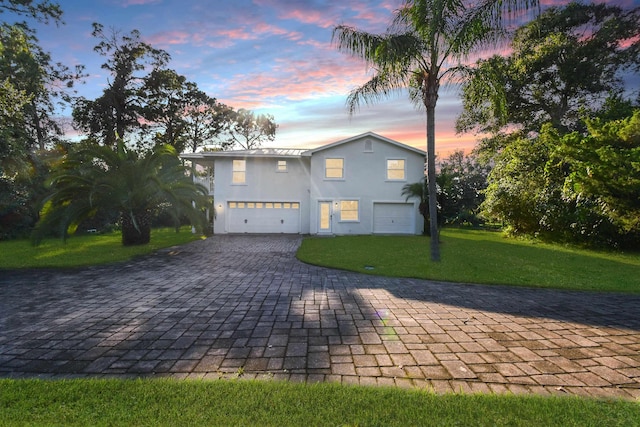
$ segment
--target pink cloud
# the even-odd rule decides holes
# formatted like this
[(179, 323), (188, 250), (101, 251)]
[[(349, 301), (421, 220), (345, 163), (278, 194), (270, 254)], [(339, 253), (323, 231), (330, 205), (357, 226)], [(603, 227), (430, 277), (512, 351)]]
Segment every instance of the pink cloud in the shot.
[(177, 31), (170, 31), (157, 33), (151, 36), (146, 38), (148, 42), (152, 45), (160, 45), (164, 46), (171, 45), (176, 45), (185, 44), (191, 41), (192, 37), (189, 33), (182, 31), (175, 30)]
[(303, 46), (309, 46), (315, 49), (322, 50), (329, 50), (331, 47), (330, 43), (326, 42), (322, 42), (315, 40), (309, 39), (305, 39), (307, 40), (301, 40), (298, 44), (298, 45)]
[(216, 31), (215, 34), (217, 36), (226, 37), (233, 40), (253, 40), (257, 38), (257, 35), (249, 32), (242, 28), (236, 28), (232, 29), (225, 29)]
[(399, 8), (400, 4), (397, 2), (388, 2), (380, 5), (386, 11), (383, 13), (377, 13), (371, 9), (370, 5), (363, 3), (350, 4), (349, 8), (356, 12), (355, 19), (366, 21), (370, 25), (386, 27), (390, 24), (391, 12), (393, 12)]
[(328, 28), (333, 26), (336, 24), (335, 20), (324, 12), (317, 11), (313, 10), (308, 10), (299, 9), (295, 10), (287, 11), (281, 13), (279, 17), (282, 19), (288, 19), (298, 21), (307, 24), (315, 25), (324, 28)]
[(302, 38), (303, 34), (299, 32), (293, 31), (288, 30), (280, 27), (265, 23), (257, 23), (253, 28), (256, 33), (263, 35), (272, 35), (283, 36), (290, 40), (298, 40)]
[(135, 6), (145, 5), (152, 4), (161, 3), (161, 0), (123, 0), (121, 3), (122, 6), (126, 8), (126, 7)]
[(303, 38), (303, 34), (295, 31), (291, 31), (281, 27), (262, 22), (257, 23), (242, 23), (235, 27), (231, 28), (206, 29), (190, 34), (183, 32), (180, 33), (185, 39), (188, 38), (196, 44), (201, 45), (205, 45), (212, 48), (227, 48), (232, 46), (238, 41), (245, 41), (258, 40), (270, 35), (275, 36), (280, 36), (289, 40), (296, 41)]
[(640, 36), (637, 36), (632, 38), (624, 40), (623, 40), (619, 43), (619, 47), (623, 49), (626, 49), (630, 47), (634, 44), (639, 42), (640, 40)]
[(347, 94), (353, 87), (363, 83), (366, 78), (363, 72), (362, 64), (346, 61), (329, 60), (319, 61), (293, 60), (289, 59), (279, 59), (269, 71), (237, 75), (231, 79), (226, 86), (226, 90), (237, 94), (242, 99), (261, 99), (266, 103), (274, 99), (301, 100), (316, 97), (324, 97)]

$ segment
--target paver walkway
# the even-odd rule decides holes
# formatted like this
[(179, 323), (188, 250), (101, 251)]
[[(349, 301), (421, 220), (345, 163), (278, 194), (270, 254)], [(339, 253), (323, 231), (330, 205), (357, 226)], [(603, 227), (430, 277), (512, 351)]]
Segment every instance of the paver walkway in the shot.
[(636, 399), (640, 397), (640, 296), (601, 294), (455, 284), (419, 280), (383, 278), (309, 266), (294, 259), (301, 238), (297, 236), (218, 236), (121, 265), (62, 272), (0, 272), (0, 377), (153, 376), (198, 377), (242, 376), (312, 382), (322, 381), (432, 388), (438, 392), (458, 391), (571, 394)]

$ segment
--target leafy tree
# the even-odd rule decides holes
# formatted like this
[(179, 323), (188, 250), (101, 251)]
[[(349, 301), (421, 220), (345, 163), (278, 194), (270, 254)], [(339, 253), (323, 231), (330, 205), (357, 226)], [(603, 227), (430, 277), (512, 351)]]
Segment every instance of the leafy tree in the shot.
[(233, 110), (200, 90), (195, 83), (188, 82), (185, 77), (178, 74), (174, 70), (163, 69), (153, 71), (145, 78), (145, 82), (141, 90), (141, 97), (145, 104), (142, 110), (142, 115), (150, 128), (156, 128), (154, 135), (155, 144), (164, 143), (174, 146), (179, 153), (188, 149), (194, 152), (200, 147), (209, 144), (225, 145), (227, 143), (218, 137), (229, 128)]
[(19, 135), (24, 122), (23, 113), (23, 107), (31, 100), (28, 94), (23, 90), (16, 89), (7, 77), (0, 85), (0, 120), (2, 124), (0, 128), (0, 171), (2, 175), (13, 176), (22, 171), (28, 169), (28, 150), (26, 145)]
[[(470, 79), (463, 86), (464, 113), (458, 123), (460, 129), (476, 128), (492, 134), (479, 145), (479, 152), (483, 159), (494, 163), (482, 208), (485, 216), (502, 221), (512, 232), (538, 235), (548, 239), (603, 245), (627, 245), (628, 236), (637, 236), (632, 220), (621, 215), (622, 211), (634, 212), (633, 205), (637, 199), (633, 185), (635, 169), (622, 159), (631, 160), (634, 155), (622, 147), (627, 143), (618, 132), (620, 120), (630, 120), (634, 104), (623, 97), (621, 74), (630, 70), (638, 70), (640, 41), (640, 8), (629, 10), (603, 5), (570, 4), (562, 8), (551, 8), (534, 21), (517, 30), (512, 54), (504, 58), (496, 56), (479, 63)], [(623, 170), (629, 171), (632, 175), (616, 180)], [(611, 188), (604, 184), (605, 177), (610, 180)]]
[[(54, 63), (50, 55), (41, 48), (34, 32), (26, 22), (13, 23), (1, 22), (0, 27), (0, 239), (23, 235), (37, 220), (37, 201), (42, 191), (42, 183), (48, 170), (45, 150), (50, 150), (62, 135), (62, 131), (54, 115), (57, 104), (68, 101), (71, 89), (76, 81), (82, 77), (82, 66), (72, 70), (59, 63)], [(4, 11), (19, 17), (32, 18), (38, 21), (61, 23), (62, 11), (57, 4), (47, 1), (38, 2), (27, 0), (0, 0), (0, 17), (5, 18)]]
[(508, 143), (495, 157), (495, 165), (489, 176), (489, 184), (482, 207), (484, 216), (503, 222), (512, 233), (536, 235), (546, 239), (573, 242), (595, 246), (638, 247), (640, 240), (640, 169), (640, 114), (637, 110), (632, 116), (617, 120), (586, 119), (587, 133), (574, 132), (563, 135), (549, 124), (544, 125), (538, 135), (529, 137), (514, 133)]
[(44, 0), (39, 2), (32, 0), (0, 0), (0, 14), (6, 11), (22, 16), (28, 16), (42, 22), (47, 23), (51, 20), (57, 23), (61, 22), (62, 10), (58, 4), (48, 0)]
[(92, 138), (110, 146), (115, 146), (120, 138), (127, 139), (128, 135), (144, 127), (143, 119), (142, 102), (140, 98), (141, 90), (148, 67), (151, 74), (164, 68), (170, 58), (168, 53), (142, 42), (140, 34), (136, 29), (126, 35), (121, 36), (114, 30), (107, 34), (102, 25), (94, 22), (92, 35), (100, 40), (93, 50), (108, 59), (101, 67), (110, 73), (112, 79), (100, 97), (95, 100), (78, 99), (73, 112), (74, 121), (78, 127)]
[[(591, 217), (603, 219), (615, 229), (610, 243), (640, 247), (640, 110), (636, 110), (633, 114), (625, 119), (608, 121), (594, 119), (586, 121), (588, 132), (586, 136), (576, 132), (563, 136), (553, 154), (551, 161), (557, 164), (568, 165), (569, 171), (562, 188), (563, 196), (572, 203), (592, 212)], [(588, 230), (593, 230), (598, 224), (583, 224), (578, 231), (583, 234)]]
[(516, 10), (521, 6), (525, 8), (536, 5), (537, 1), (484, 1), (471, 4), (454, 0), (408, 0), (395, 14), (393, 22), (386, 33), (381, 35), (368, 33), (345, 25), (334, 27), (333, 38), (339, 50), (363, 59), (373, 70), (373, 78), (351, 92), (347, 101), (351, 114), (363, 102), (375, 101), (399, 89), (408, 89), (410, 100), (425, 109), (427, 122), (427, 179), (429, 191), (429, 205), (431, 244), (431, 260), (438, 261), (440, 257), (437, 222), (436, 180), (435, 161), (435, 112), (440, 86), (451, 79), (462, 68), (458, 65), (476, 49), (496, 40), (501, 33), (503, 10)]
[(48, 233), (56, 231), (65, 238), (85, 219), (92, 217), (98, 213), (115, 211), (119, 212), (123, 245), (147, 244), (150, 240), (151, 212), (162, 205), (171, 212), (176, 220), (183, 215), (188, 217), (192, 224), (204, 228), (206, 223), (202, 210), (208, 201), (206, 188), (193, 182), (180, 162), (174, 148), (167, 145), (159, 146), (143, 154), (131, 149), (120, 139), (114, 147), (86, 143), (76, 149), (72, 149), (52, 175), (49, 194), (45, 201), (42, 216), (34, 231), (33, 239), (36, 244)]
[(437, 179), (439, 192), (438, 197), (440, 208), (442, 223), (462, 225), (468, 223), (476, 226), (480, 224), (479, 207), (484, 199), (484, 190), (487, 185), (487, 179), (490, 168), (479, 163), (475, 154), (465, 155), (463, 151), (459, 150), (453, 153), (446, 159), (440, 163), (440, 169)]
[[(62, 131), (54, 119), (56, 102), (70, 99), (67, 90), (73, 87), (75, 82), (82, 77), (82, 67), (78, 67), (73, 71), (59, 63), (53, 63), (50, 55), (41, 49), (33, 32), (22, 25), (16, 25), (10, 26), (3, 23), (0, 27), (0, 79), (4, 80), (5, 85), (11, 85), (14, 91), (25, 93), (29, 97), (25, 99), (18, 97), (21, 113), (20, 125), (12, 130), (15, 139), (19, 139), (24, 146), (26, 151), (37, 149), (42, 150), (56, 142), (56, 137), (62, 135)], [(14, 99), (10, 99), (5, 102), (10, 103)]]
[(584, 129), (580, 119), (588, 111), (597, 111), (606, 97), (623, 89), (623, 72), (640, 71), (640, 8), (629, 10), (603, 4), (589, 4), (571, 3), (567, 6), (549, 8), (535, 20), (517, 30), (512, 43), (513, 52), (507, 56), (497, 56), (479, 61), (462, 87), (464, 110), (457, 123), (458, 130), (465, 131), (473, 129), (493, 133), (516, 126), (526, 132), (538, 132), (544, 123), (550, 123), (563, 133)]
[[(78, 99), (73, 114), (75, 124), (91, 138), (111, 147), (121, 137), (131, 144), (133, 136), (141, 149), (159, 143), (172, 145), (180, 152), (189, 149), (193, 151), (206, 144), (231, 145), (219, 136), (225, 132), (247, 144), (256, 144), (265, 137), (273, 137), (263, 119), (249, 114), (236, 114), (231, 108), (219, 103), (177, 72), (166, 67), (170, 58), (168, 54), (141, 41), (140, 34), (136, 29), (127, 35), (122, 36), (115, 31), (106, 34), (101, 24), (94, 24), (93, 35), (101, 40), (94, 49), (108, 60), (101, 67), (111, 72), (111, 81), (100, 97), (94, 100)], [(230, 128), (232, 121), (242, 120)]]
[[(447, 224), (454, 224), (461, 225), (470, 223), (477, 226), (482, 222), (479, 216), (479, 207), (484, 199), (484, 190), (487, 184), (487, 178), (490, 168), (479, 163), (475, 154), (465, 155), (463, 151), (457, 150), (438, 164), (439, 172), (437, 178), (437, 198), (439, 211), (438, 220), (440, 225)], [(429, 234), (428, 187), (423, 179), (418, 182), (404, 185), (402, 189), (402, 195), (408, 199), (415, 198), (420, 201), (419, 211), (424, 218), (425, 232)]]
[(187, 81), (185, 77), (169, 69), (156, 69), (143, 79), (144, 83), (140, 92), (140, 97), (146, 101), (140, 111), (149, 127), (156, 130), (152, 133), (156, 144), (168, 144), (174, 146), (178, 152), (182, 152), (187, 141), (184, 140), (185, 122), (183, 118), (187, 102), (186, 98), (189, 91), (195, 90), (195, 84)]
[(225, 148), (228, 142), (218, 137), (228, 129), (234, 116), (234, 109), (218, 102), (203, 92), (196, 90), (188, 93), (186, 106), (184, 112), (183, 120), (185, 121), (185, 138), (187, 142), (186, 147), (192, 152), (196, 152), (197, 149), (206, 145), (219, 145)]
[(557, 219), (556, 212), (556, 204), (561, 203), (557, 193), (557, 183), (550, 188), (556, 188), (555, 194), (549, 194), (548, 188), (546, 184), (548, 179), (546, 167), (558, 133), (551, 127), (547, 125), (536, 138), (528, 138), (519, 133), (513, 133), (504, 138), (506, 147), (493, 158), (494, 166), (488, 177), (489, 184), (485, 192), (485, 199), (481, 207), (485, 216), (493, 220), (501, 222), (508, 227), (508, 231), (515, 233), (525, 233), (532, 234), (544, 231), (544, 219)]
[(248, 150), (260, 147), (264, 141), (274, 141), (277, 127), (273, 116), (266, 114), (257, 115), (252, 111), (244, 109), (230, 112), (231, 118), (231, 123), (227, 130), (229, 137), (226, 143), (221, 144), (223, 148), (229, 148), (235, 146)]

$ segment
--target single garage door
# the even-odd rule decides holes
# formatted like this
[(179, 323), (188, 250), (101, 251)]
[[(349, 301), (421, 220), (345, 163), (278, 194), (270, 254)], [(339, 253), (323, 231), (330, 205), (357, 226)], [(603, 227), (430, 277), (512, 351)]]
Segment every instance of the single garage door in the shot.
[(228, 232), (233, 233), (300, 233), (300, 204), (297, 202), (246, 202), (238, 201), (228, 203)]
[(416, 209), (414, 204), (408, 203), (373, 203), (373, 232), (383, 234), (415, 234), (415, 213)]

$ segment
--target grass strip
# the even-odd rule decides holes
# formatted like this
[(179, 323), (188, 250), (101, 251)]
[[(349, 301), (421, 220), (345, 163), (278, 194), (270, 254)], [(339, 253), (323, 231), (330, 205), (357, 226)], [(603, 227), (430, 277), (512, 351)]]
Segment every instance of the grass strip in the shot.
[(458, 394), (438, 395), (427, 391), (393, 388), (346, 386), (328, 383), (310, 384), (296, 384), (284, 382), (237, 380), (198, 381), (161, 379), (129, 380), (81, 380), (56, 381), (40, 380), (0, 380), (0, 425), (141, 425), (210, 425), (313, 426), (404, 426), (411, 425), (434, 426), (533, 426), (640, 426), (640, 405), (636, 402), (617, 400), (601, 400), (573, 397), (552, 397), (479, 394), (470, 395)]
[(191, 233), (190, 227), (182, 227), (178, 232), (173, 228), (152, 229), (150, 244), (133, 246), (123, 246), (121, 242), (121, 234), (117, 232), (102, 234), (89, 234), (70, 237), (65, 243), (60, 239), (47, 239), (40, 245), (36, 247), (32, 246), (29, 240), (12, 240), (0, 242), (0, 269), (53, 268), (66, 268), (104, 264), (126, 261), (135, 257), (151, 253), (159, 249), (183, 244), (200, 238), (199, 235)]
[(448, 228), (441, 232), (441, 261), (437, 263), (431, 262), (429, 254), (429, 238), (422, 236), (340, 236), (332, 238), (311, 237), (304, 240), (297, 254), (298, 258), (307, 263), (363, 273), (395, 277), (404, 277), (468, 283), (514, 285), (572, 290), (633, 293), (640, 293), (640, 253), (621, 253), (589, 250), (573, 247), (505, 237), (502, 233), (486, 231)]

